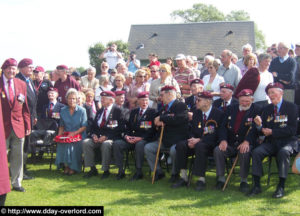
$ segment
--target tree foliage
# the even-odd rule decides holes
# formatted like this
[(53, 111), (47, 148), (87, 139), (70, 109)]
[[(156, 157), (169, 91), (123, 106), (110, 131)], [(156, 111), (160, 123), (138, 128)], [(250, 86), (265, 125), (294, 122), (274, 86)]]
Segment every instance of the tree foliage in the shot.
[[(170, 15), (174, 19), (180, 18), (184, 23), (197, 22), (221, 21), (248, 21), (250, 20), (250, 16), (246, 11), (242, 10), (232, 11), (228, 14), (226, 15), (222, 12), (218, 10), (215, 6), (211, 5), (207, 5), (202, 3), (197, 3), (199, 4), (194, 4), (192, 8), (191, 9), (183, 10), (177, 10), (173, 11)], [(257, 25), (255, 23), (255, 29), (254, 27), (255, 34), (256, 48), (261, 49), (265, 49), (266, 47), (265, 39), (264, 35), (262, 31), (258, 29)]]
[(121, 40), (116, 40), (118, 41), (111, 41), (106, 44), (106, 46), (100, 42), (97, 43), (92, 46), (90, 46), (88, 51), (89, 53), (90, 64), (94, 67), (96, 68), (97, 74), (99, 74), (101, 70), (101, 63), (105, 60), (103, 59), (99, 59), (99, 57), (101, 54), (106, 48), (107, 47), (114, 43), (117, 45), (118, 49), (118, 51), (122, 53), (123, 57), (126, 57), (129, 53), (128, 47), (128, 43), (126, 43)]

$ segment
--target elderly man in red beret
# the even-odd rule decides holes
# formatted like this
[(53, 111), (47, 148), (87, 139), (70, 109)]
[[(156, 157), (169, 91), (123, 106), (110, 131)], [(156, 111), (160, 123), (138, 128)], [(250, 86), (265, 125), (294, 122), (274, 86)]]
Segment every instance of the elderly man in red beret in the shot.
[(125, 177), (123, 165), (124, 156), (123, 155), (125, 150), (135, 149), (136, 172), (132, 178), (132, 180), (137, 180), (143, 178), (142, 168), (144, 159), (144, 148), (145, 144), (154, 140), (155, 136), (154, 117), (155, 117), (156, 111), (148, 106), (149, 102), (149, 92), (141, 92), (138, 96), (138, 108), (131, 110), (129, 121), (127, 125), (127, 129), (123, 136), (123, 140), (117, 140), (113, 143), (113, 147), (114, 157), (120, 173), (117, 177), (118, 180)]
[(193, 80), (192, 80), (190, 85), (191, 87), (191, 89), (192, 95), (186, 98), (185, 101), (186, 104), (188, 108), (189, 112), (188, 111), (189, 119), (190, 121), (192, 118), (193, 111), (196, 109), (196, 101), (198, 93), (202, 92), (203, 91), (204, 83), (201, 79), (195, 79)]
[(83, 145), (84, 161), (85, 167), (91, 167), (90, 171), (83, 177), (87, 178), (98, 175), (98, 173), (95, 164), (95, 159), (94, 148), (101, 148), (102, 168), (103, 172), (102, 179), (108, 178), (110, 174), (109, 170), (111, 159), (113, 142), (118, 139), (122, 139), (121, 133), (123, 133), (125, 129), (124, 120), (122, 114), (121, 109), (114, 104), (115, 100), (115, 93), (110, 91), (102, 91), (101, 94), (101, 101), (102, 107), (97, 113), (92, 126), (91, 133), (91, 137), (83, 141)]
[[(36, 110), (37, 102), (37, 93), (34, 87), (34, 84), (31, 78), (34, 67), (33, 68), (33, 63), (32, 59), (26, 58), (24, 58), (19, 62), (18, 67), (20, 72), (16, 75), (16, 78), (18, 78), (26, 82), (27, 88), (27, 96), (28, 106), (30, 111), (31, 117), (31, 130), (37, 121), (37, 114)], [(27, 169), (26, 166), (27, 156), (30, 150), (32, 150), (30, 145), (29, 138), (28, 136), (25, 137), (24, 150), (24, 174), (23, 179), (26, 180), (32, 179), (32, 177), (28, 175)]]
[(34, 76), (35, 79), (34, 79), (33, 83), (38, 96), (37, 97), (37, 108), (36, 106), (37, 115), (39, 118), (42, 114), (44, 105), (49, 103), (48, 95), (47, 94), (51, 86), (52, 88), (53, 86), (50, 80), (44, 79), (45, 73), (44, 67), (38, 66), (33, 70)]
[(290, 165), (290, 155), (296, 150), (298, 144), (297, 141), (297, 129), (298, 109), (296, 105), (290, 102), (283, 100), (283, 85), (279, 83), (271, 83), (266, 87), (266, 91), (272, 103), (265, 107), (261, 116), (258, 116), (254, 119), (258, 132), (266, 137), (263, 143), (253, 150), (252, 155), (252, 173), (254, 182), (254, 186), (248, 195), (251, 196), (261, 193), (260, 179), (263, 174), (263, 167), (262, 162), (265, 157), (270, 156), (275, 156), (277, 161), (279, 176), (279, 182), (276, 190), (273, 195), (273, 198), (280, 198), (284, 196), (285, 183), (288, 173)]
[(22, 186), (21, 183), (23, 179), (23, 157), (24, 139), (25, 135), (29, 136), (31, 130), (30, 119), (30, 114), (27, 101), (27, 88), (26, 83), (20, 80), (15, 78), (17, 70), (17, 61), (11, 58), (6, 60), (1, 67), (2, 71), (2, 75), (0, 79), (1, 102), (2, 104), (3, 121), (5, 133), (6, 145), (7, 152), (10, 150), (9, 158), (8, 159), (10, 163), (10, 169), (11, 183), (14, 191), (25, 192), (25, 190)]
[(249, 190), (249, 186), (247, 180), (250, 164), (251, 149), (255, 146), (257, 137), (255, 126), (253, 119), (260, 114), (260, 108), (255, 104), (253, 104), (253, 91), (250, 89), (244, 89), (239, 93), (238, 98), (239, 102), (237, 104), (229, 106), (226, 110), (224, 120), (221, 127), (220, 132), (220, 144), (214, 150), (214, 157), (216, 164), (217, 176), (218, 178), (217, 189), (222, 189), (224, 185), (225, 179), (225, 158), (230, 157), (234, 157), (238, 154), (240, 166), (240, 174), (241, 180), (240, 187), (240, 191), (244, 193)]
[(205, 175), (207, 164), (207, 158), (209, 154), (212, 154), (213, 150), (216, 145), (218, 137), (217, 135), (220, 127), (219, 122), (221, 122), (223, 118), (223, 112), (220, 110), (212, 106), (213, 96), (209, 91), (204, 91), (199, 93), (197, 99), (197, 109), (195, 109), (193, 113), (193, 117), (191, 123), (191, 134), (190, 138), (181, 142), (177, 143), (176, 148), (176, 160), (180, 174), (181, 178), (176, 183), (172, 185), (172, 188), (176, 188), (186, 186), (188, 182), (187, 169), (187, 161), (189, 156), (195, 154), (195, 158), (193, 170), (193, 174), (199, 177), (199, 178), (196, 184), (196, 190), (200, 191), (205, 189)]
[(239, 103), (237, 99), (233, 97), (234, 87), (230, 84), (226, 83), (222, 83), (221, 85), (220, 83), (220, 98), (218, 99), (213, 102), (213, 106), (222, 110), (225, 112), (228, 106), (237, 104)]
[[(186, 104), (176, 99), (177, 98), (176, 89), (174, 86), (166, 86), (161, 89), (161, 96), (164, 107), (159, 111), (158, 116), (154, 119), (154, 124), (158, 127), (164, 126), (164, 131), (162, 139), (162, 148), (168, 151), (169, 150), (172, 163), (172, 175), (170, 181), (173, 182), (178, 179), (178, 171), (175, 166), (176, 152), (175, 148), (176, 144), (188, 138), (188, 112)], [(158, 147), (158, 141), (154, 141), (145, 145), (145, 149), (144, 149), (147, 160), (152, 172), (154, 170), (156, 155)], [(155, 181), (162, 179), (165, 175), (160, 166), (158, 164), (155, 179)]]
[(79, 91), (81, 90), (80, 86), (76, 80), (68, 74), (68, 67), (65, 65), (58, 65), (56, 68), (59, 78), (55, 83), (54, 88), (57, 88), (58, 90), (59, 96), (58, 98), (59, 102), (60, 102), (66, 105), (67, 103), (67, 101), (65, 97), (66, 93), (67, 92), (69, 88), (74, 88)]

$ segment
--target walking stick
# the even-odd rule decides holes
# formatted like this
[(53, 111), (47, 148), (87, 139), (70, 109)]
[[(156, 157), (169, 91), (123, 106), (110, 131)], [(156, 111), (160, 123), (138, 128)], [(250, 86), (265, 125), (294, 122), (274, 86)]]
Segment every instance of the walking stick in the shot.
[[(229, 181), (233, 171), (235, 167), (238, 160), (238, 153), (237, 156), (234, 162), (229, 174), (223, 187), (222, 191), (224, 191)], [(245, 138), (248, 134), (252, 127), (253, 126), (250, 126), (245, 136)]]
[(164, 129), (164, 125), (162, 125), (161, 130), (159, 143), (157, 151), (155, 165), (152, 178), (152, 184), (154, 184), (155, 177), (157, 166), (158, 161), (160, 152), (161, 144), (162, 144), (162, 140)]

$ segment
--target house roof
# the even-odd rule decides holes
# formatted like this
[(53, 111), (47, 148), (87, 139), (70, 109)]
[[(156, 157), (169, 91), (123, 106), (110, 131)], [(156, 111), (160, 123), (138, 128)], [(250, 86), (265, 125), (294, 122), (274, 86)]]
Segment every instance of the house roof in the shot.
[[(179, 53), (196, 56), (199, 58), (203, 58), (206, 53), (210, 52), (214, 52), (216, 56), (219, 56), (224, 49), (228, 49), (240, 56), (242, 56), (242, 46), (248, 43), (252, 45), (255, 51), (254, 21), (238, 21), (236, 22), (208, 22), (194, 23), (172, 24), (135, 25), (131, 26), (128, 42), (129, 42), (129, 51), (135, 51), (139, 59), (147, 59), (150, 52), (151, 53), (156, 53), (159, 57), (159, 59), (165, 59), (168, 57), (174, 57)], [(143, 46), (144, 48), (137, 49), (138, 46)]]

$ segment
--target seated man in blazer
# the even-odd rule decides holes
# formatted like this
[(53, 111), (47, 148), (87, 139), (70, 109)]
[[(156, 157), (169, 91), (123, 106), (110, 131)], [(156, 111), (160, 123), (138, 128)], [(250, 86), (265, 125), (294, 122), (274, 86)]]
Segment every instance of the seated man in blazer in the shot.
[(238, 100), (235, 98), (233, 96), (234, 87), (230, 84), (226, 83), (222, 83), (221, 85), (220, 83), (220, 98), (214, 101), (213, 106), (222, 110), (225, 112), (228, 106), (238, 104)]
[(94, 148), (101, 148), (102, 168), (103, 172), (102, 179), (108, 178), (110, 174), (109, 169), (111, 160), (112, 150), (112, 146), (114, 141), (122, 138), (121, 135), (124, 131), (124, 120), (122, 117), (121, 109), (114, 104), (115, 100), (115, 93), (110, 91), (103, 91), (101, 94), (101, 101), (102, 107), (97, 113), (92, 126), (91, 133), (91, 138), (86, 139), (83, 141), (83, 145), (84, 161), (85, 167), (91, 167), (91, 169), (84, 177), (88, 178), (94, 176), (98, 174), (97, 170), (95, 166), (94, 153)]
[(280, 198), (284, 196), (285, 183), (288, 173), (290, 165), (290, 157), (293, 152), (297, 150), (297, 135), (296, 137), (297, 130), (298, 108), (295, 104), (283, 100), (283, 92), (284, 86), (280, 83), (271, 83), (266, 87), (266, 91), (272, 103), (265, 107), (261, 116), (257, 116), (254, 120), (259, 133), (265, 136), (265, 141), (252, 151), (252, 173), (254, 182), (254, 186), (248, 195), (251, 196), (261, 193), (260, 179), (263, 173), (263, 167), (262, 162), (264, 158), (271, 155), (275, 155), (276, 157), (278, 167), (279, 181), (277, 188), (273, 195), (273, 198)]
[(195, 79), (193, 80), (192, 80), (190, 85), (191, 87), (191, 89), (192, 95), (186, 98), (185, 100), (186, 106), (187, 104), (188, 110), (189, 120), (192, 120), (192, 115), (194, 110), (196, 110), (196, 102), (198, 93), (203, 92), (204, 82), (200, 79)]
[(135, 149), (136, 172), (132, 178), (132, 180), (137, 180), (143, 178), (142, 168), (144, 159), (144, 147), (146, 143), (152, 141), (155, 137), (154, 116), (155, 118), (156, 111), (148, 106), (149, 102), (149, 92), (141, 92), (138, 96), (138, 108), (134, 109), (130, 112), (130, 116), (129, 121), (127, 124), (126, 131), (124, 135), (122, 140), (117, 140), (113, 143), (113, 147), (114, 157), (117, 165), (119, 169), (119, 174), (117, 177), (118, 180), (125, 177), (125, 174), (123, 168), (123, 162), (124, 158), (123, 154), (125, 150)]
[(187, 169), (187, 162), (188, 156), (195, 154), (195, 158), (193, 170), (193, 174), (200, 177), (199, 178), (196, 184), (196, 190), (200, 191), (205, 189), (205, 175), (207, 164), (207, 158), (209, 154), (212, 154), (214, 148), (218, 142), (219, 123), (223, 121), (223, 112), (220, 110), (212, 106), (213, 96), (210, 92), (204, 91), (198, 94), (197, 103), (197, 108), (199, 109), (194, 110), (193, 118), (191, 123), (191, 127), (190, 138), (181, 142), (177, 143), (176, 148), (176, 160), (181, 177), (176, 183), (172, 185), (172, 188), (177, 188), (181, 187), (186, 186), (188, 182)]
[(218, 178), (216, 187), (221, 190), (223, 188), (225, 181), (225, 163), (226, 165), (225, 157), (233, 157), (238, 154), (240, 167), (240, 174), (241, 180), (240, 187), (240, 191), (244, 193), (248, 191), (249, 187), (247, 180), (250, 164), (251, 151), (255, 144), (258, 137), (256, 132), (255, 125), (253, 120), (256, 116), (260, 114), (260, 109), (257, 105), (253, 103), (253, 93), (251, 89), (244, 89), (238, 94), (239, 104), (235, 104), (227, 107), (225, 114), (224, 120), (221, 127), (220, 132), (220, 143), (214, 150), (214, 157), (216, 165), (216, 173)]

